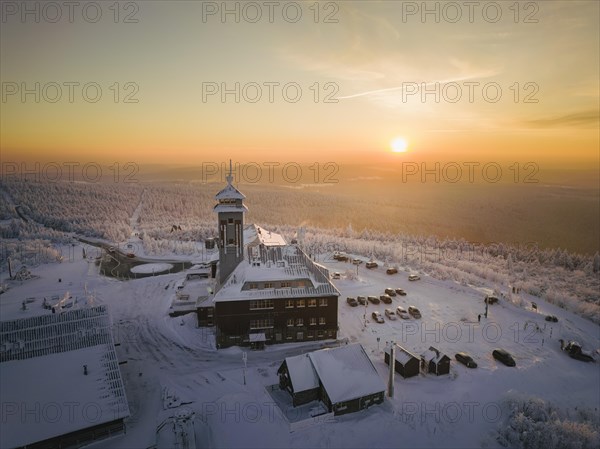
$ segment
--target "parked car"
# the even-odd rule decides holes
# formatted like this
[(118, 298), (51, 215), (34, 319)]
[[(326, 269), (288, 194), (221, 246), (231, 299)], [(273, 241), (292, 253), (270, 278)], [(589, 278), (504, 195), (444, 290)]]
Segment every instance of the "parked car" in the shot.
[(398, 315), (403, 319), (410, 319), (410, 315), (408, 313), (403, 307), (399, 306), (398, 306), (396, 310), (397, 315)]
[(354, 307), (358, 306), (358, 304), (357, 300), (353, 297), (347, 297), (347, 302), (350, 306)]
[(398, 273), (398, 272), (397, 268), (391, 267), (386, 270), (386, 272), (388, 275), (392, 275)]
[(492, 355), (494, 358), (507, 366), (513, 367), (517, 365), (512, 355), (505, 350), (503, 349), (496, 349), (492, 351)]
[(378, 304), (380, 303), (380, 299), (375, 296), (368, 296), (368, 301), (374, 304)]
[(415, 318), (419, 319), (420, 317), (421, 319), (421, 314), (419, 310), (419, 309), (414, 306), (409, 306), (408, 309), (408, 313)]
[(580, 344), (574, 341), (569, 341), (565, 347), (564, 342), (561, 338), (561, 349), (567, 352), (569, 356), (575, 359), (582, 361), (589, 362), (593, 362), (594, 360), (593, 356), (589, 353), (583, 351)]
[(398, 295), (402, 296), (406, 296), (408, 294), (401, 288), (396, 288), (395, 291)]
[(412, 274), (408, 276), (408, 280), (411, 281), (415, 281), (420, 280), (420, 276), (416, 274)]
[(384, 312), (385, 312), (386, 317), (391, 320), (396, 320), (396, 317), (394, 312), (393, 309), (387, 308), (386, 308)]
[(386, 288), (385, 291), (386, 294), (392, 297), (396, 296), (396, 291), (392, 288)]
[(476, 368), (477, 366), (476, 362), (475, 362), (471, 356), (464, 352), (460, 352), (455, 355), (456, 360), (469, 368)]
[(370, 269), (377, 268), (378, 266), (378, 264), (374, 261), (370, 261), (366, 263), (366, 268)]
[(558, 322), (558, 318), (556, 316), (552, 315), (549, 315), (545, 317), (545, 320), (551, 322)]
[(392, 303), (392, 299), (389, 295), (383, 294), (385, 295), (380, 295), (379, 299), (384, 303), (386, 304), (390, 304)]
[(334, 272), (332, 275), (332, 279), (339, 279), (341, 278), (341, 274), (338, 272)]
[(352, 262), (354, 265), (359, 265), (363, 263), (363, 261), (359, 259), (353, 259)]
[(497, 297), (488, 295), (488, 296), (485, 297), (484, 302), (491, 305), (491, 304), (495, 304), (498, 303), (498, 299)]
[(348, 260), (348, 256), (344, 253), (340, 252), (334, 252), (333, 259), (339, 261), (346, 261)]
[(372, 318), (378, 323), (384, 323), (384, 320), (382, 316), (379, 311), (374, 311), (372, 314)]
[(366, 305), (367, 303), (367, 298), (364, 296), (357, 296), (357, 300), (360, 305)]

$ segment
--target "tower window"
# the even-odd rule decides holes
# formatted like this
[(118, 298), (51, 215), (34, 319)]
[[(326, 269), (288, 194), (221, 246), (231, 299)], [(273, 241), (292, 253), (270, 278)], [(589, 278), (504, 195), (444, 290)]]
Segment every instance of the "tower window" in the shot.
[(233, 224), (233, 218), (228, 218), (228, 224)]

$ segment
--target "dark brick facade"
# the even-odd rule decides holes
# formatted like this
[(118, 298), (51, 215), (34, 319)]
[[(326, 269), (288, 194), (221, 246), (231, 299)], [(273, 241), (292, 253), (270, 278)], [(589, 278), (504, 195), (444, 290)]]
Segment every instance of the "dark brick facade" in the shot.
[[(331, 295), (317, 298), (297, 298), (291, 299), (277, 298), (272, 300), (272, 307), (261, 309), (251, 309), (251, 300), (225, 301), (215, 302), (215, 311), (216, 337), (217, 349), (235, 345), (243, 346), (249, 344), (249, 333), (264, 333), (266, 337), (266, 344), (333, 339), (337, 338), (338, 322), (338, 296)], [(312, 305), (311, 300), (315, 300), (316, 305)]]

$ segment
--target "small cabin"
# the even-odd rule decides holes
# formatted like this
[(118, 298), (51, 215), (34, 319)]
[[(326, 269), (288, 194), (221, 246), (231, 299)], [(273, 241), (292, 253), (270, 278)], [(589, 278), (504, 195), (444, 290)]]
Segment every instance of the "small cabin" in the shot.
[(437, 349), (432, 346), (421, 356), (421, 370), (426, 374), (431, 374), (440, 375), (449, 374), (450, 368), (450, 358), (446, 355), (442, 353)]
[(278, 370), (280, 389), (288, 391), (292, 398), (292, 402), (294, 407), (319, 399), (320, 395), (320, 387), (319, 380), (308, 354), (303, 354), (296, 356), (286, 358)]
[[(395, 361), (394, 366), (394, 370), (404, 378), (412, 377), (418, 375), (419, 371), (420, 363), (419, 357), (411, 353), (404, 348), (396, 344), (394, 351), (394, 355)], [(390, 349), (388, 348), (385, 353), (385, 362), (388, 366), (390, 362)]]

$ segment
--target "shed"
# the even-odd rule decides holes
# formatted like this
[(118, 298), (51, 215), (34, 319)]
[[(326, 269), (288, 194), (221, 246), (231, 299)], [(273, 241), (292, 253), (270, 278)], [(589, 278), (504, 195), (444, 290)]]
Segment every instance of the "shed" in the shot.
[(296, 356), (286, 358), (278, 370), (280, 388), (288, 391), (292, 397), (293, 406), (298, 406), (310, 402), (319, 398), (319, 389), (320, 385), (319, 380), (308, 354), (303, 354)]
[(442, 353), (437, 349), (431, 346), (426, 352), (422, 354), (421, 359), (421, 368), (424, 373), (429, 373), (438, 375), (449, 374), (450, 366), (450, 358), (446, 355)]
[[(407, 378), (415, 376), (419, 374), (420, 361), (419, 357), (413, 354), (404, 348), (396, 344), (395, 345), (395, 362), (394, 367), (395, 371), (403, 377)], [(385, 363), (389, 366), (390, 354), (390, 350), (386, 348), (385, 355)]]

